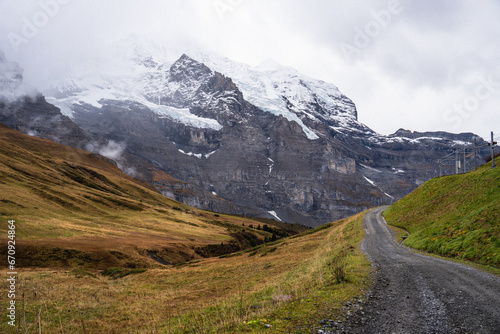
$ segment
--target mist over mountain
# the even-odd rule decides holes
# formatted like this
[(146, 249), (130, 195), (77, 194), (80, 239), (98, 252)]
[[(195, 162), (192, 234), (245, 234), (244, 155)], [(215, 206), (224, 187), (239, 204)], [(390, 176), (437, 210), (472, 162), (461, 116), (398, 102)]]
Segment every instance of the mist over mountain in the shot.
[(23, 78), (23, 70), (17, 63), (8, 61), (3, 53), (0, 49), (0, 98), (4, 101), (14, 101), (20, 98), (27, 96), (31, 97), (35, 97), (37, 93), (36, 89), (24, 83)]
[[(193, 206), (216, 211), (266, 217), (315, 226), (358, 212), (372, 206), (390, 203), (408, 193), (429, 178), (439, 175), (437, 160), (457, 147), (482, 139), (472, 133), (452, 134), (444, 132), (420, 133), (402, 130), (388, 136), (380, 135), (358, 121), (356, 105), (334, 85), (307, 77), (293, 69), (268, 61), (255, 68), (216, 55), (197, 52), (178, 54), (136, 38), (131, 38), (110, 47), (112, 57), (90, 64), (80, 64), (69, 71), (64, 79), (53, 83), (42, 92), (49, 103), (40, 95), (35, 102), (36, 108), (21, 100), (2, 104), (0, 120), (9, 126), (50, 139), (56, 136), (49, 131), (57, 122), (58, 141), (105, 155), (114, 160), (122, 170), (151, 184), (167, 196)], [(17, 80), (10, 66), (3, 75)]]

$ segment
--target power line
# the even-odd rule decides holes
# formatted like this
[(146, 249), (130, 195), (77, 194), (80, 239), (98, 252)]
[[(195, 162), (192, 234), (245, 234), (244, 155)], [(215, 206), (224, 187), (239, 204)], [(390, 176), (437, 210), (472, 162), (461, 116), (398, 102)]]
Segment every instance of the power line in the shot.
[[(439, 165), (439, 175), (441, 176), (451, 174), (465, 173), (470, 170), (478, 168), (478, 160), (484, 164), (483, 157), (478, 154), (478, 152), (483, 151), (486, 147), (490, 147), (494, 142), (492, 149), (492, 157), (493, 155), (497, 140), (500, 139), (500, 135), (496, 134), (496, 137), (492, 131), (492, 137), (490, 143), (483, 140), (481, 144), (477, 144), (477, 140), (481, 137), (474, 138), (474, 143), (468, 142), (458, 148), (456, 144), (450, 148), (452, 150), (437, 161)], [(494, 167), (494, 162), (492, 164)]]

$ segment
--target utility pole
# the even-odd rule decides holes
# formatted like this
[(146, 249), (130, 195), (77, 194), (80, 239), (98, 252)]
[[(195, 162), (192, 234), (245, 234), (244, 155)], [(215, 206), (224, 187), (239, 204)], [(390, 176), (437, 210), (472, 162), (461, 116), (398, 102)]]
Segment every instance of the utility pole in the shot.
[(495, 160), (494, 153), (494, 144), (495, 146), (496, 142), (494, 142), (494, 135), (492, 130), (491, 132), (491, 143), (490, 143), (492, 154), (491, 152), (492, 163), (491, 168), (496, 168), (495, 163), (494, 158)]
[(477, 139), (475, 136), (474, 141), (474, 155), (475, 169), (477, 172)]
[(464, 168), (463, 166), (464, 170), (464, 173), (467, 173), (466, 158), (466, 152), (467, 154), (466, 150), (466, 146), (464, 146)]
[(459, 174), (460, 162), (458, 149), (456, 149), (456, 159), (455, 157), (456, 163), (456, 174)]

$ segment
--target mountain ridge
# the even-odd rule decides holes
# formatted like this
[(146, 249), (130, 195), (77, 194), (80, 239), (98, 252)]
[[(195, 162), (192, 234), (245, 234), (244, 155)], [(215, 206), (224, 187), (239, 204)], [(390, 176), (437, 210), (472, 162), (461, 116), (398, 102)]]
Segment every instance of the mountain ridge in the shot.
[[(471, 142), (476, 138), (473, 134), (409, 138), (407, 132), (398, 132), (390, 136), (379, 135), (358, 121), (355, 105), (333, 85), (298, 76), (296, 71), (285, 68), (277, 69), (279, 81), (264, 81), (273, 75), (259, 75), (248, 66), (224, 60), (220, 68), (214, 69), (184, 54), (174, 62), (160, 62), (152, 56), (133, 50), (134, 57), (124, 62), (132, 65), (124, 73), (122, 64), (115, 64), (119, 70), (110, 69), (111, 74), (86, 72), (82, 80), (71, 79), (69, 84), (61, 84), (62, 90), (59, 95), (50, 90), (48, 100), (60, 107), (62, 112), (87, 134), (98, 138), (101, 143), (121, 143), (124, 151), (117, 159), (123, 169), (137, 172), (138, 176), (175, 199), (194, 206), (222, 212), (274, 217), (290, 222), (298, 222), (314, 226), (350, 215), (375, 205), (388, 204), (406, 194), (427, 179), (438, 174), (438, 167), (431, 160), (447, 153), (466, 139)], [(195, 191), (187, 196), (180, 191), (173, 195), (170, 180), (158, 181), (153, 170), (168, 174)], [(260, 99), (274, 110), (254, 104), (247, 96), (263, 90), (267, 93)], [(228, 75), (231, 66), (249, 77), (234, 79)], [(261, 87), (252, 93), (251, 87)]]

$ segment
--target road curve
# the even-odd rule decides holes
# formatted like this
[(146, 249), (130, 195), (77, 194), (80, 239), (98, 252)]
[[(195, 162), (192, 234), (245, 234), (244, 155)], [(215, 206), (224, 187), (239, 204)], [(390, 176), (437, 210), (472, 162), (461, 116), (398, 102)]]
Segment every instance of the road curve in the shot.
[(388, 207), (381, 207), (372, 210), (365, 215), (364, 221), (365, 237), (361, 246), (363, 250), (376, 269), (375, 285), (365, 305), (345, 322), (339, 332), (360, 333), (500, 333), (500, 277), (483, 272), (461, 264), (418, 254), (396, 243), (392, 233), (381, 214)]

